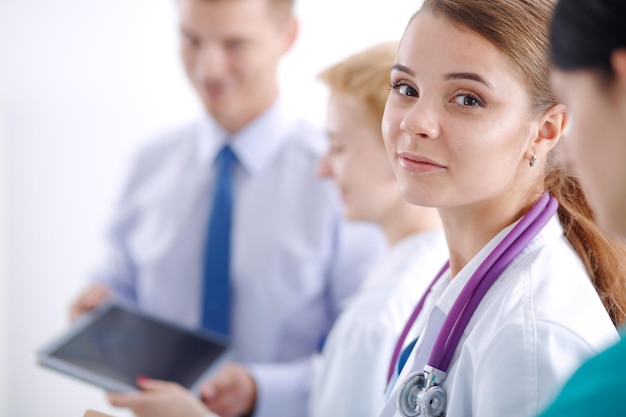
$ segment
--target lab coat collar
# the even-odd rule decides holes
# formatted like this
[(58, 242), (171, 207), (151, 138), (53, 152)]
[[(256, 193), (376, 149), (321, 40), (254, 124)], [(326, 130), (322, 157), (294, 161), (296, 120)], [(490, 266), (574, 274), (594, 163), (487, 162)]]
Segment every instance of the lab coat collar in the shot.
[(289, 119), (282, 101), (279, 97), (267, 110), (243, 128), (234, 134), (230, 134), (218, 124), (216, 120), (209, 115), (205, 115), (199, 126), (198, 142), (198, 157), (201, 164), (212, 164), (221, 148), (229, 143), (243, 169), (253, 175), (263, 170), (272, 160), (283, 144), (289, 137), (286, 133), (289, 128)]
[[(519, 220), (502, 230), (489, 242), (481, 250), (452, 280), (449, 269), (445, 274), (433, 288), (433, 294), (442, 294), (435, 304), (447, 315), (461, 292), (473, 274), (485, 259), (506, 236), (519, 221)], [(507, 268), (508, 269), (515, 265), (521, 259), (537, 248), (543, 245), (549, 240), (563, 234), (563, 230), (556, 213), (544, 227), (529, 243)]]

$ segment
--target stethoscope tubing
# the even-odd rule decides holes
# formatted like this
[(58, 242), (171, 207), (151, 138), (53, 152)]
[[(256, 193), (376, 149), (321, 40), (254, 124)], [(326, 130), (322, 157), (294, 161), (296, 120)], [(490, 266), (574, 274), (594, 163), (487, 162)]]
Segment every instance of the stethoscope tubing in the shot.
[(415, 322), (417, 317), (423, 308), (426, 299), (432, 288), (443, 274), (449, 267), (449, 262), (447, 261), (426, 290), (424, 294), (408, 319), (396, 344), (394, 350), (388, 371), (387, 379), (387, 383), (389, 383), (393, 377), (393, 374), (405, 340), (412, 326)]
[(474, 273), (470, 279), (469, 284), (464, 287), (451, 309), (438, 335), (448, 335), (448, 337), (437, 337), (427, 364), (435, 368), (446, 372), (462, 336), (471, 318), (486, 294), (503, 272), (550, 220), (558, 208), (558, 201), (545, 192), (528, 212), (496, 247)]
[[(556, 212), (558, 208), (558, 201), (546, 192), (542, 195), (528, 212), (485, 259), (473, 274), (455, 301), (439, 332), (427, 363), (430, 367), (446, 372), (462, 336), (470, 320), (484, 296), (502, 273), (530, 242), (545, 226)], [(395, 347), (388, 373), (388, 383), (391, 381), (399, 355), (407, 335), (422, 309), (429, 293), (449, 266), (447, 261), (442, 269), (427, 289), (409, 318), (401, 334)]]

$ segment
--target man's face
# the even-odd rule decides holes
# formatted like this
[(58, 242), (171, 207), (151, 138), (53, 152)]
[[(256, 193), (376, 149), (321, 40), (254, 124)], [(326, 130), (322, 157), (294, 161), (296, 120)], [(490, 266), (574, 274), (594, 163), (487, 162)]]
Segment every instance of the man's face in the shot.
[(275, 99), (277, 92), (277, 68), (280, 58), (290, 47), (295, 36), (296, 26), (294, 19), (276, 17), (278, 6), (271, 4), (271, 0), (179, 0), (180, 48), (182, 60), (189, 78), (205, 108), (223, 127), (232, 132), (239, 130), (266, 109)]

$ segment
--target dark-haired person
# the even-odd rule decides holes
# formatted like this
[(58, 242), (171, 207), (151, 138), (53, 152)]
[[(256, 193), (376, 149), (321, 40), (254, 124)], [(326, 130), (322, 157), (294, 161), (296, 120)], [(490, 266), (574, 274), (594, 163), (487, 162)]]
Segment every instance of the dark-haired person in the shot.
[[(295, 41), (299, 29), (292, 0), (177, 0), (181, 60), (204, 111), (196, 120), (165, 134), (141, 150), (135, 161), (113, 219), (108, 256), (86, 290), (71, 307), (73, 317), (83, 313), (109, 298), (126, 299), (145, 311), (180, 324), (221, 333), (231, 339), (231, 376), (249, 389), (264, 387), (252, 396), (256, 415), (277, 417), (276, 408), (287, 417), (303, 417), (306, 413), (306, 404), (285, 402), (281, 389), (311, 378), (307, 367), (297, 362), (316, 352), (347, 298), (352, 294), (386, 245), (379, 229), (345, 222), (335, 186), (318, 178), (315, 170), (328, 141), (323, 133), (292, 113), (278, 91), (278, 65)], [(200, 401), (174, 383), (143, 378), (136, 382), (141, 391), (133, 394), (110, 393), (109, 400), (113, 405), (130, 408), (138, 416), (187, 416), (207, 411)], [(213, 394), (210, 409), (225, 416), (218, 401), (238, 395), (228, 383)], [(252, 405), (236, 401), (241, 410)]]
[[(626, 238), (626, 5), (623, 0), (561, 0), (556, 9), (552, 25), (551, 41), (552, 59), (556, 68), (552, 77), (554, 87), (572, 114), (572, 126), (567, 138), (568, 157), (579, 174), (585, 192), (601, 226), (607, 231), (622, 239)], [(554, 402), (540, 417), (615, 416), (626, 415), (626, 338), (583, 364), (566, 384)]]
[(411, 18), (400, 43), (391, 72), (391, 90), (383, 119), (383, 135), (403, 196), (413, 204), (438, 208), (449, 249), (449, 265), (434, 280), (429, 294), (415, 305), (415, 320), (407, 323), (420, 333), (406, 360), (401, 355), (381, 417), (437, 416), (458, 417), (530, 417), (543, 410), (581, 363), (619, 340), (616, 326), (624, 322), (626, 301), (626, 259), (624, 250), (606, 239), (594, 222), (577, 180), (561, 167), (555, 152), (568, 121), (566, 109), (550, 89), (549, 26), (555, 2), (546, 0), (425, 0), (421, 9)]

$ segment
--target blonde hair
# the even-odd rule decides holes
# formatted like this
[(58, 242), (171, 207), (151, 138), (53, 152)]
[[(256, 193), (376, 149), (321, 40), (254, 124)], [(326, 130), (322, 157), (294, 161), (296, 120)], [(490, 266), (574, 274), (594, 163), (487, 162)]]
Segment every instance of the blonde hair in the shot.
[[(508, 56), (518, 69), (532, 99), (533, 111), (540, 115), (559, 102), (550, 88), (549, 26), (555, 5), (554, 0), (425, 0), (422, 9), (438, 16), (442, 16), (481, 35)], [(626, 251), (622, 243), (608, 239), (596, 224), (577, 177), (563, 168), (558, 157), (553, 156), (554, 150), (548, 158), (545, 175), (545, 189), (559, 201), (558, 213), (566, 237), (586, 267), (587, 272), (607, 311), (615, 324), (623, 324), (626, 318)]]
[(361, 101), (367, 108), (377, 125), (382, 121), (385, 106), (389, 92), (390, 76), (390, 71), (394, 61), (398, 43), (393, 41), (374, 46), (355, 54), (328, 68), (318, 76), (330, 89), (332, 93), (347, 94)]

